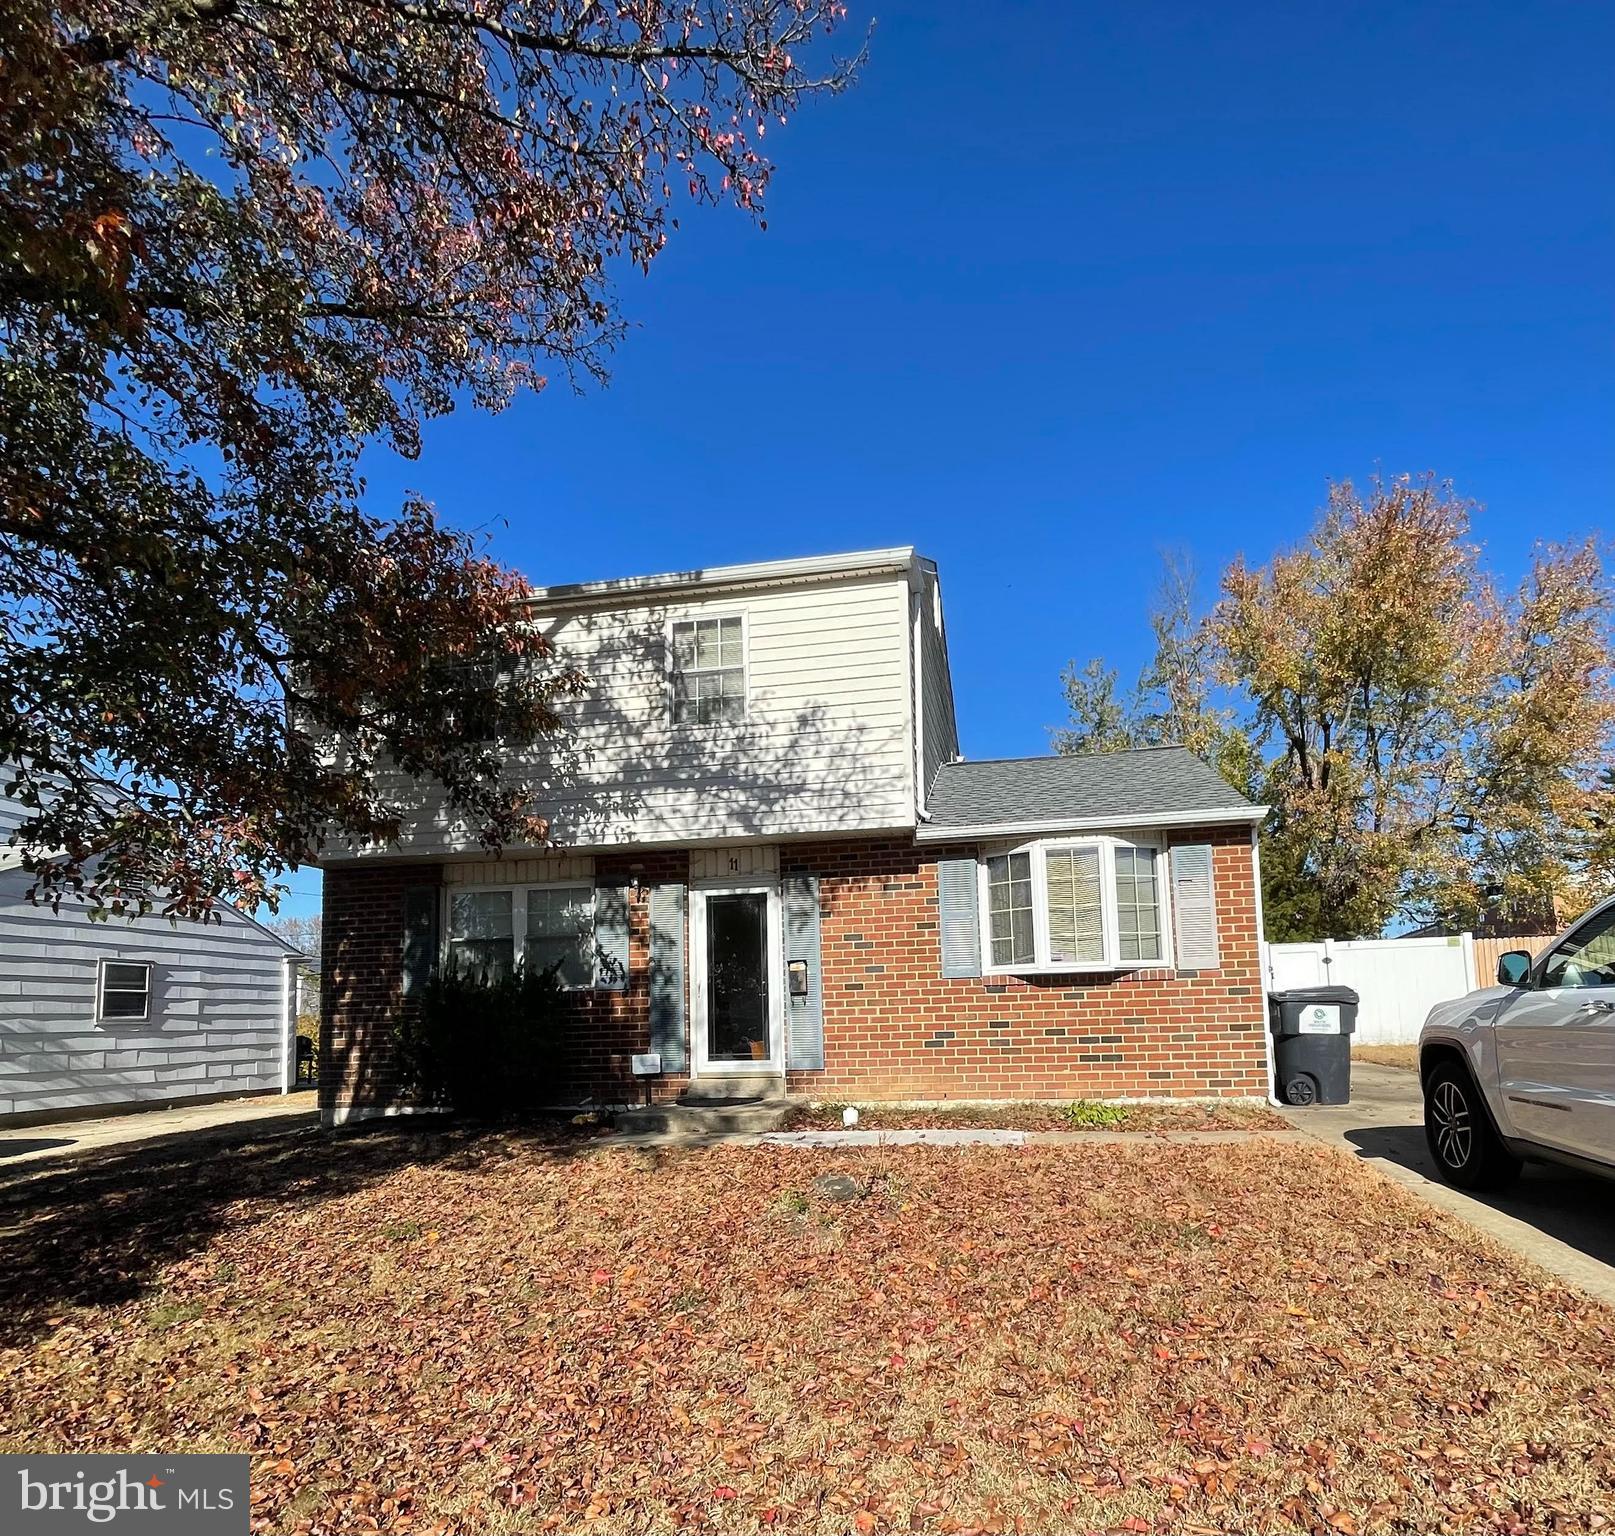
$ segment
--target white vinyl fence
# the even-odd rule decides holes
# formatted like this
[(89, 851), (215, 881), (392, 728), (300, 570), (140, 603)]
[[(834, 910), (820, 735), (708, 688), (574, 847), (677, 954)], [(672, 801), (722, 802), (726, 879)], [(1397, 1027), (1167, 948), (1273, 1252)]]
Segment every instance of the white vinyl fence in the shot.
[(1269, 990), (1340, 984), (1356, 989), (1360, 997), (1355, 1042), (1361, 1044), (1402, 1044), (1415, 1042), (1428, 1010), (1436, 1003), (1458, 997), (1483, 983), (1476, 979), (1473, 937), (1467, 933), (1455, 936), (1267, 945)]

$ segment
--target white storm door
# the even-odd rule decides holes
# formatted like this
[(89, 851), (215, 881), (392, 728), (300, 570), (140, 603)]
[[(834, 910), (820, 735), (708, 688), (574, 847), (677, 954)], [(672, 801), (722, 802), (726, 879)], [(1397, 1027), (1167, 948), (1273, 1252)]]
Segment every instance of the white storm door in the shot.
[(782, 1072), (784, 1068), (780, 907), (777, 884), (698, 885), (691, 890), (692, 1061), (696, 1077)]

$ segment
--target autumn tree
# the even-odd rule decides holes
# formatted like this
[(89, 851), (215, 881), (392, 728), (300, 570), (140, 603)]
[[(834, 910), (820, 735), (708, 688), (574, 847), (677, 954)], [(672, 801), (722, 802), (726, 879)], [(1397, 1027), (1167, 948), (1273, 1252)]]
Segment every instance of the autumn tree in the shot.
[(1232, 709), (1217, 700), (1212, 668), (1212, 635), (1195, 608), (1195, 574), (1192, 562), (1182, 552), (1165, 552), (1161, 581), (1149, 615), (1154, 644), (1151, 658), (1130, 688), (1122, 688), (1117, 670), (1100, 658), (1068, 663), (1061, 679), (1068, 715), (1068, 724), (1052, 732), (1055, 750), (1063, 755), (1180, 743), (1218, 766), (1232, 782), (1244, 784), (1249, 772), (1249, 742), (1235, 726)]
[(557, 699), (583, 683), (519, 617), (524, 585), (416, 501), (384, 517), (363, 506), (357, 454), (370, 441), (413, 455), (425, 420), (464, 402), (495, 411), (554, 371), (575, 384), (599, 376), (621, 327), (609, 280), (616, 262), (649, 265), (669, 236), (677, 197), (760, 212), (771, 169), (762, 142), (807, 97), (843, 84), (852, 66), (821, 58), (839, 0), (643, 0), (617, 6), (508, 0), (145, 0), (6, 0), (0, 90), (0, 676), (11, 703), (0, 740), (5, 790), (31, 809), (20, 840), (46, 900), (75, 889), (102, 911), (145, 903), (196, 915), (222, 892), (255, 901), (324, 838), (387, 839), (399, 818), (372, 772), (382, 759), (435, 781), (489, 844), (543, 834), (542, 805), (501, 778), (493, 735), (532, 736), (557, 728)]
[(1501, 592), (1471, 538), (1472, 506), (1429, 478), (1374, 482), (1364, 497), (1349, 482), (1337, 485), (1308, 540), (1255, 569), (1240, 559), (1223, 575), (1220, 601), (1200, 625), (1194, 691), (1228, 700), (1249, 755), (1242, 785), (1274, 809), (1262, 843), (1268, 936), (1279, 939), (1376, 934), (1398, 916), (1472, 923), (1484, 909), (1540, 909), (1557, 896), (1582, 905), (1607, 836), (1609, 792), (1602, 779), (1615, 722), (1609, 638), (1611, 598), (1595, 542), (1538, 548), (1517, 588)]

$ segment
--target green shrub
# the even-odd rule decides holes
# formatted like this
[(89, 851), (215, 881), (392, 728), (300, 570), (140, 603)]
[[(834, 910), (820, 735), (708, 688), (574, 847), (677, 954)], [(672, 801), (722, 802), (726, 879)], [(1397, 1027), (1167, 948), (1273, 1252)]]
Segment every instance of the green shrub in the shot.
[(449, 1107), (469, 1115), (485, 1117), (511, 1113), (554, 1102), (560, 1095), (563, 991), (552, 970), (524, 970), (499, 980), (483, 981), (448, 971), (427, 982), (419, 1007), (402, 1020), (395, 1031), (399, 1062), (405, 1085), (419, 1103)]
[(1065, 1107), (1064, 1117), (1070, 1126), (1077, 1129), (1097, 1129), (1115, 1126), (1125, 1120), (1127, 1112), (1123, 1106), (1095, 1101), (1078, 1100)]

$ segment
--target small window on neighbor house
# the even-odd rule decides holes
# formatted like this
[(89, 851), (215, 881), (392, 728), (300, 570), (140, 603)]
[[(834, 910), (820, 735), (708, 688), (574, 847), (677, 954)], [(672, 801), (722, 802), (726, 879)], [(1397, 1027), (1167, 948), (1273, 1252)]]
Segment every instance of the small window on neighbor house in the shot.
[(149, 962), (104, 961), (101, 968), (98, 1004), (98, 1016), (103, 1019), (145, 1019), (149, 1016), (152, 972), (153, 968)]
[(741, 722), (745, 717), (746, 704), (743, 620), (737, 616), (674, 622), (672, 626), (673, 666), (673, 719), (679, 723)]

